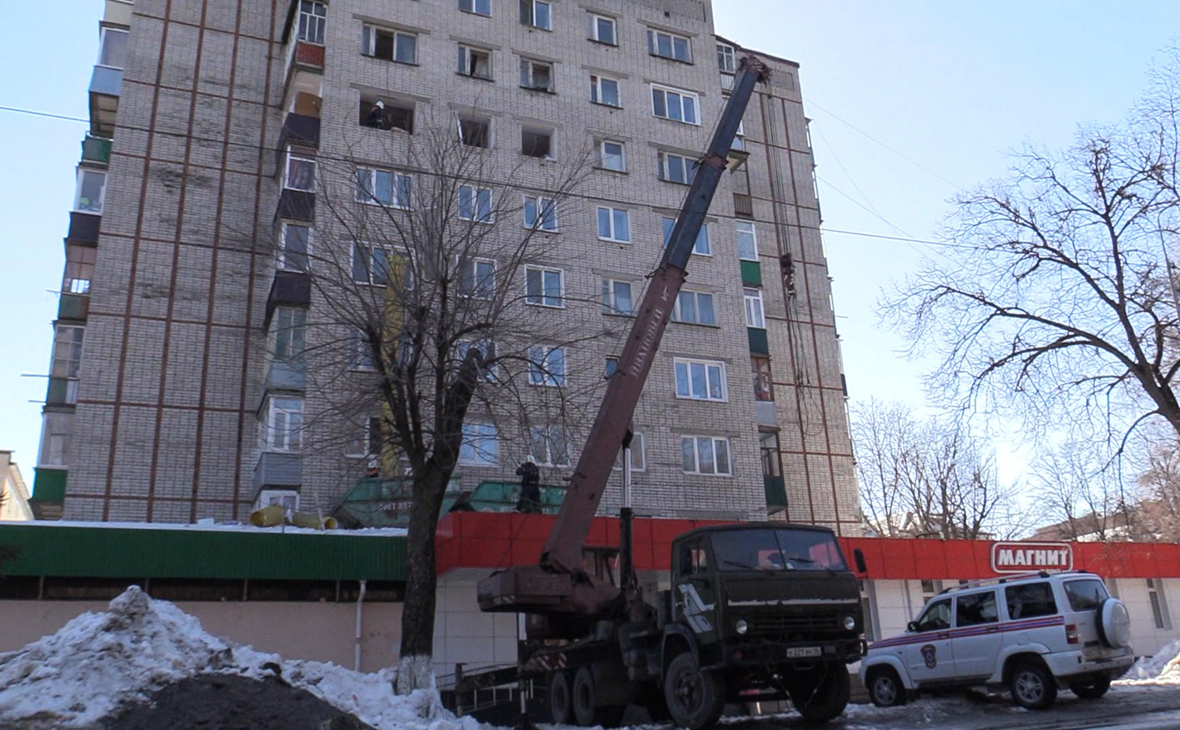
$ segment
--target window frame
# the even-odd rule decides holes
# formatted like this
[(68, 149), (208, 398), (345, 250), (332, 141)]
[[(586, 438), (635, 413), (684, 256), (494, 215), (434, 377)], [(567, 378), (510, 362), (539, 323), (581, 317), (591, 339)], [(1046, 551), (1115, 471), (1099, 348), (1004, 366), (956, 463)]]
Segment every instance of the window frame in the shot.
[[(525, 294), (525, 303), (530, 306), (542, 307), (556, 309), (565, 309), (565, 285), (564, 270), (559, 268), (534, 264), (526, 264), (524, 268)], [(551, 303), (545, 300), (553, 298), (546, 294), (546, 275), (556, 274), (558, 281), (558, 294), (556, 298), (556, 303)], [(536, 293), (530, 293), (529, 278), (530, 272), (535, 272), (539, 274), (540, 291)]]
[[(493, 17), (493, 0), (459, 0), (458, 5), (458, 9), (462, 12), (483, 17)], [(486, 3), (487, 11), (486, 13), (478, 11), (481, 3)], [(464, 4), (470, 5), (470, 8), (464, 8)]]
[[(710, 226), (709, 222), (703, 222), (697, 237), (693, 245), (692, 255), (711, 257), (713, 256)], [(661, 216), (661, 224), (663, 232), (663, 245), (665, 248), (669, 245), (672, 232), (674, 231), (676, 219), (666, 216)]]
[[(306, 273), (310, 271), (314, 240), (314, 226), (288, 221), (283, 221), (280, 227), (278, 254), (276, 258), (276, 266), (280, 270)], [(307, 233), (303, 254), (291, 254), (287, 245), (287, 240), (288, 231), (293, 228), (306, 229)], [(302, 268), (296, 263), (292, 263), (290, 259), (296, 258), (301, 255), (304, 259)]]
[[(528, 365), (528, 380), (530, 385), (541, 387), (562, 387), (566, 385), (568, 380), (568, 356), (563, 345), (553, 345), (538, 344), (529, 347), (527, 351)], [(555, 351), (561, 353), (560, 358), (561, 365), (559, 373), (550, 363), (550, 358)]]
[[(532, 28), (549, 31), (553, 31), (553, 2), (550, 0), (520, 0), (520, 24)], [(543, 5), (548, 22), (546, 25), (542, 25), (537, 22), (538, 17), (537, 8), (538, 5)], [(527, 16), (526, 15), (526, 6), (528, 7)]]
[[(274, 453), (302, 453), (302, 439), (304, 407), (304, 399), (281, 396), (269, 396), (266, 413), (264, 450)], [(285, 415), (286, 419), (282, 431), (278, 428), (277, 423), (280, 415)], [(279, 403), (298, 404), (298, 408), (286, 407), (280, 407)], [(276, 438), (281, 432), (283, 436), (283, 441), (280, 446)], [(298, 416), (293, 427), (292, 416)]]
[[(597, 169), (626, 174), (628, 172), (626, 143), (615, 139), (599, 139), (597, 146), (598, 158), (595, 165)], [(618, 156), (620, 160), (620, 167), (611, 167), (606, 164), (607, 157), (606, 150), (606, 145), (618, 145), (620, 152)]]
[[(459, 219), (473, 223), (491, 225), (495, 223), (496, 218), (494, 204), (494, 192), (492, 188), (465, 184), (459, 186), (456, 193), (456, 201), (458, 208), (457, 214)], [(487, 201), (486, 210), (481, 210), (481, 196), (487, 193)], [(469, 209), (468, 214), (464, 216), (464, 207), (463, 198), (465, 194), (469, 197), (467, 205)], [(470, 192), (464, 193), (465, 190)]]
[(62, 292), (70, 294), (83, 295), (88, 295), (93, 279), (97, 255), (97, 247), (72, 243), (66, 243), (66, 263), (63, 271)]
[[(649, 55), (688, 64), (693, 64), (692, 41), (690, 37), (668, 31), (647, 27), (647, 43)], [(659, 39), (660, 35), (668, 37), (669, 54), (659, 53)], [(686, 53), (686, 57), (682, 58), (676, 55), (676, 40), (683, 40)]]
[[(619, 44), (619, 26), (617, 18), (599, 13), (589, 12), (590, 24), (590, 31), (589, 40), (606, 45), (617, 47)], [(603, 40), (600, 36), (599, 20), (608, 22), (611, 28), (611, 32), (612, 40)]]
[(348, 330), (348, 369), (352, 371), (367, 372), (375, 372), (377, 368), (368, 345), (364, 332), (359, 328), (349, 325)]
[(751, 373), (754, 385), (754, 398), (756, 402), (771, 402), (775, 401), (771, 361), (770, 357), (763, 355), (751, 355)]
[[(388, 286), (390, 270), (389, 261), (391, 252), (384, 245), (354, 241), (350, 249), (349, 274), (349, 280), (355, 284), (380, 287)], [(357, 270), (357, 258), (360, 251), (366, 253), (364, 265), (367, 278), (363, 280), (356, 277)], [(377, 275), (383, 269), (386, 277), (382, 281)], [(383, 261), (383, 265), (379, 265), (377, 252), (380, 252), (380, 257)]]
[[(458, 49), (462, 66), (456, 70), (456, 74), (469, 78), (490, 81), (494, 80), (493, 65), (493, 49), (462, 43), (458, 43)], [(486, 60), (486, 75), (480, 75), (476, 72), (477, 66), (472, 65), (472, 54), (483, 56)]]
[[(661, 150), (658, 153), (658, 179), (665, 182), (683, 185), (691, 185), (694, 180), (699, 165), (699, 161), (678, 153)], [(673, 160), (678, 160), (683, 180), (674, 179), (671, 173), (673, 169), (671, 164)]]
[[(646, 472), (646, 438), (644, 432), (638, 431), (632, 433), (631, 451), (632, 472)], [(622, 471), (622, 463), (623, 449), (620, 448), (615, 460), (612, 470)], [(640, 464), (637, 467), (635, 463), (638, 452)], [(639, 446), (638, 450), (635, 447), (637, 442)]]
[[(103, 67), (121, 70), (125, 69), (128, 50), (129, 36), (129, 29), (121, 28), (110, 26), (101, 26), (100, 41), (98, 57), (96, 65)], [(122, 58), (117, 60), (121, 60), (123, 64), (117, 65), (114, 63), (103, 63), (103, 57), (108, 49), (107, 44), (108, 35), (112, 33), (118, 33), (123, 35), (121, 54)], [(113, 59), (106, 59), (109, 61)]]
[[(651, 107), (652, 115), (665, 120), (695, 126), (701, 126), (700, 97), (698, 93), (674, 87), (653, 83), (650, 85)], [(679, 111), (679, 118), (671, 114), (672, 106), (669, 99), (670, 94), (678, 97), (677, 107)], [(686, 104), (690, 104), (694, 121), (689, 121), (686, 117)], [(657, 101), (662, 95), (664, 114), (659, 114)]]
[[(728, 402), (728, 395), (726, 371), (726, 363), (722, 361), (697, 358), (674, 357), (673, 361), (674, 381), (674, 390), (675, 398), (679, 400), (685, 400), (722, 403)], [(703, 368), (705, 396), (699, 397), (693, 394), (693, 366), (699, 366)], [(718, 376), (718, 386), (720, 393), (716, 398), (712, 394), (712, 384), (709, 376), (711, 369), (716, 369)], [(681, 395), (681, 365), (684, 369), (686, 395)]]
[(302, 307), (277, 306), (271, 320), (271, 327), (267, 334), (269, 355), (275, 360), (292, 363), (299, 363), (303, 361), (306, 349), (307, 309)]
[[(681, 443), (682, 471), (686, 474), (705, 476), (733, 477), (733, 455), (731, 443), (728, 437), (707, 436), (688, 434), (681, 434), (680, 439)], [(713, 471), (702, 471), (701, 447), (702, 442), (708, 442)], [(719, 442), (725, 445), (725, 460), (728, 471), (720, 471), (718, 467), (717, 448)], [(692, 441), (693, 469), (685, 469), (685, 441)]]
[[(498, 268), (497, 263), (494, 259), (482, 257), (467, 257), (466, 262), (460, 260), (458, 270), (458, 293), (460, 297), (471, 299), (491, 300), (495, 298), (497, 289), (496, 277)], [(470, 280), (470, 287), (466, 292), (464, 282), (467, 275), (465, 270), (468, 265), (471, 269)], [(480, 266), (490, 266), (490, 275), (480, 276)], [(490, 282), (490, 292), (483, 292), (482, 288), (485, 282)]]
[[(524, 228), (550, 233), (560, 233), (560, 227), (556, 199), (538, 194), (525, 194), (522, 210)], [(533, 208), (533, 223), (529, 223), (529, 210), (530, 204)], [(545, 225), (547, 219), (552, 222), (551, 228)]]
[[(615, 109), (623, 109), (621, 87), (621, 79), (611, 76), (595, 72), (590, 73), (591, 89), (591, 103)], [(612, 104), (603, 100), (604, 96), (603, 91), (604, 82), (611, 82), (614, 86), (615, 96), (618, 103)]]
[[(551, 161), (556, 160), (556, 129), (525, 124), (521, 126), (521, 145), (520, 154), (529, 158)], [(548, 149), (547, 153), (543, 155), (533, 154), (526, 151), (525, 138), (525, 134), (532, 134), (540, 136), (547, 136), (548, 140)]]
[(747, 287), (743, 287), (743, 298), (746, 326), (749, 328), (766, 329), (766, 321), (764, 301), (761, 289)]
[[(635, 316), (636, 303), (634, 295), (635, 289), (633, 282), (628, 280), (611, 278), (602, 279), (602, 310), (603, 314), (615, 316)], [(627, 296), (630, 306), (626, 311), (617, 307), (619, 298), (617, 288), (624, 285), (627, 289)]]
[(719, 72), (727, 74), (736, 74), (737, 64), (737, 48), (729, 44), (717, 42), (716, 49)]
[[(57, 324), (54, 328), (54, 336), (51, 357), (50, 377), (74, 380), (78, 378), (80, 373), (80, 365), (84, 355), (85, 339), (85, 325)], [(68, 348), (63, 357), (62, 348)]]
[[(549, 61), (545, 61), (521, 55), (520, 72), (521, 70), (520, 87), (526, 90), (552, 94), (556, 93), (555, 86), (555, 64)], [(547, 82), (544, 86), (537, 85), (535, 78), (537, 68), (544, 69), (547, 73)]]
[[(534, 458), (536, 465), (550, 467), (570, 467), (572, 463), (569, 451), (570, 441), (568, 436), (560, 426), (529, 426), (529, 455)], [(560, 440), (564, 453), (564, 461), (554, 460), (554, 444)], [(539, 438), (544, 443), (545, 455), (536, 454)]]
[[(327, 4), (318, 0), (301, 0), (297, 12), (295, 35), (298, 41), (315, 45), (323, 46), (325, 42), (326, 24), (326, 12)], [(305, 37), (305, 31), (314, 25), (316, 39)], [(314, 12), (318, 8), (321, 12)], [(311, 12), (305, 10), (306, 6)], [(305, 18), (310, 19), (305, 22)]]
[[(685, 324), (714, 327), (718, 326), (717, 317), (716, 298), (712, 292), (705, 292), (693, 289), (682, 289), (677, 295), (670, 313), (670, 321)], [(694, 319), (683, 319), (682, 297), (692, 297)], [(711, 314), (712, 322), (701, 321), (700, 313), (702, 309), (700, 305), (701, 297), (706, 297), (710, 305), (709, 310)]]
[(364, 416), (361, 424), (351, 424), (356, 428), (352, 432), (353, 437), (350, 441), (344, 456), (348, 458), (359, 459), (372, 459), (379, 458), (382, 450), (380, 441), (375, 444), (373, 437), (374, 430), (378, 431), (378, 435), (380, 439), (381, 421), (381, 416)]
[[(418, 47), (419, 33), (403, 29), (386, 27), (371, 23), (362, 23), (362, 55), (369, 58), (414, 66), (418, 65)], [(391, 54), (390, 59), (376, 55), (377, 33), (386, 33), (392, 35)], [(398, 58), (399, 41), (404, 37), (411, 40), (413, 44), (412, 60), (406, 61)]]
[[(739, 260), (746, 261), (759, 261), (757, 227), (753, 221), (739, 220), (735, 220), (735, 235), (737, 242), (738, 256)], [(744, 238), (752, 243), (753, 249), (753, 257), (745, 255), (742, 242)], [(748, 230), (743, 230), (743, 228), (748, 228)]]
[[(364, 167), (357, 167), (354, 179), (355, 186), (354, 193), (355, 202), (365, 205), (373, 205), (401, 210), (412, 210), (413, 186), (414, 180), (413, 175), (395, 170)], [(390, 201), (386, 202), (378, 198), (377, 193), (379, 189), (377, 181), (380, 174), (390, 175), (390, 182), (389, 189), (391, 193)], [(361, 181), (361, 174), (366, 174), (368, 178), (368, 188), (362, 188)], [(362, 189), (365, 194), (362, 198)]]
[[(631, 244), (631, 226), (629, 214), (631, 210), (624, 208), (616, 208), (609, 206), (596, 206), (597, 235), (599, 240), (617, 243)], [(626, 226), (626, 238), (620, 238), (617, 223), (616, 215), (621, 213)], [(609, 236), (605, 238), (602, 234), (603, 211), (607, 213), (606, 220), (609, 230)]]
[[(83, 213), (102, 216), (105, 204), (105, 194), (107, 171), (100, 170), (79, 166), (76, 172), (76, 187), (73, 208), (73, 212)], [(98, 176), (101, 181), (97, 203), (92, 203), (90, 207), (82, 207), (81, 202), (83, 198), (84, 180), (87, 175)]]
[[(316, 177), (318, 173), (318, 168), (316, 156), (312, 154), (298, 152), (289, 148), (286, 152), (283, 170), (282, 189), (315, 194), (316, 190)], [(295, 187), (291, 180), (292, 162), (306, 163), (311, 166), (312, 176), (311, 188)]]
[[(486, 422), (471, 422), (465, 421), (462, 425), (462, 436), (457, 463), (464, 466), (475, 467), (493, 468), (499, 466), (499, 446), (498, 429), (494, 423)], [(465, 453), (472, 453), (476, 458), (468, 458)], [(486, 444), (491, 444), (492, 448), (488, 449)], [(490, 454), (490, 459), (485, 455)]]

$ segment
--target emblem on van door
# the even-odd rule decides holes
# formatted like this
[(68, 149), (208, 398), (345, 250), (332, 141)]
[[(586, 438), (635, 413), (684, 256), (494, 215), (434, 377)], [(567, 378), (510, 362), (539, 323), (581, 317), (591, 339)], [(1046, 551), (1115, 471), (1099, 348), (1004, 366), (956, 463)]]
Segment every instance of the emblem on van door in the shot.
[(926, 644), (920, 648), (926, 667), (932, 669), (937, 666), (936, 646), (930, 644)]

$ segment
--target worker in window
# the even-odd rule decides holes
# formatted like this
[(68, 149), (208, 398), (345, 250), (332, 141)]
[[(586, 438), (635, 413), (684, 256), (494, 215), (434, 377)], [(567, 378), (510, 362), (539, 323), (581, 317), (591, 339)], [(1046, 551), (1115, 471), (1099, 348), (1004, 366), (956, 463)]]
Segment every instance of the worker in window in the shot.
[(386, 129), (386, 121), (384, 107), (384, 103), (378, 99), (371, 108), (368, 114), (366, 124), (369, 127), (379, 129)]
[(516, 471), (516, 475), (521, 477), (521, 488), (520, 497), (515, 508), (515, 512), (528, 513), (541, 513), (540, 472), (533, 456), (529, 455)]

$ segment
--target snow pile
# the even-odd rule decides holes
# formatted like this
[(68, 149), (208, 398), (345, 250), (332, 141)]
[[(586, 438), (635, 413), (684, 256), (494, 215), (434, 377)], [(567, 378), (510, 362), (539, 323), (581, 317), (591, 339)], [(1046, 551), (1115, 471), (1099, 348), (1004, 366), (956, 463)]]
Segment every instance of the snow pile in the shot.
[(109, 603), (107, 612), (81, 614), (55, 633), (14, 652), (0, 655), (0, 721), (34, 720), (46, 726), (65, 728), (92, 725), (124, 702), (146, 699), (149, 694), (175, 681), (201, 673), (233, 673), (260, 679), (279, 679), (307, 691), (380, 730), (478, 730), (480, 724), (471, 718), (457, 719), (443, 708), (437, 691), (421, 689), (405, 697), (392, 693), (396, 671), (390, 668), (374, 674), (362, 674), (328, 663), (298, 660), (284, 661), (281, 657), (230, 644), (203, 631), (198, 620), (165, 601), (151, 599), (135, 585)]
[(1140, 658), (1128, 671), (1124, 679), (1120, 680), (1118, 684), (1133, 685), (1165, 684), (1172, 685), (1180, 685), (1180, 640), (1175, 640), (1165, 646), (1153, 656)]

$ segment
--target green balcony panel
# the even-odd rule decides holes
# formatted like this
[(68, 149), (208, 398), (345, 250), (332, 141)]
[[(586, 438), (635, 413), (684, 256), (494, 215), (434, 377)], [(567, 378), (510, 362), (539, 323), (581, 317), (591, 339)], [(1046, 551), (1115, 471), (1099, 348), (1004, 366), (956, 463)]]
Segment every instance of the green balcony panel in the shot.
[(757, 261), (750, 261), (742, 260), (740, 263), (741, 276), (743, 285), (747, 286), (762, 287), (761, 263)]
[(769, 355), (769, 350), (767, 330), (763, 328), (759, 328), (747, 327), (750, 354), (763, 355)]
[(59, 501), (64, 500), (68, 471), (64, 469), (34, 467), (34, 489), (30, 501)]
[(72, 405), (76, 403), (77, 383), (77, 379), (56, 378), (52, 376), (49, 380), (46, 401), (48, 405)]
[(776, 477), (764, 476), (764, 487), (768, 513), (772, 514), (786, 509), (787, 505), (787, 499), (785, 491), (785, 485), (783, 477)]
[(59, 302), (58, 319), (84, 320), (88, 318), (89, 300), (89, 296), (80, 294), (61, 293)]
[(111, 152), (112, 140), (88, 135), (82, 142), (82, 160), (86, 162), (90, 162), (102, 164), (109, 164), (110, 156)]

